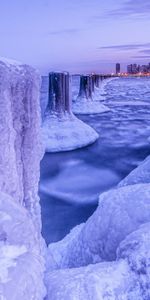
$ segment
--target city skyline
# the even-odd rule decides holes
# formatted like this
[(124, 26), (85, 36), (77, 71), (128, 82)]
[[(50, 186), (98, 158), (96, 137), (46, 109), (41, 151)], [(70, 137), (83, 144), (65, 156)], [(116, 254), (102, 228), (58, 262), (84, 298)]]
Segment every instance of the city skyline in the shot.
[(31, 0), (29, 4), (24, 0), (15, 0), (11, 3), (7, 0), (0, 5), (0, 29), (1, 35), (0, 52), (0, 56), (9, 57), (16, 60), (31, 64), (40, 69), (42, 74), (52, 70), (67, 70), (72, 73), (81, 72), (94, 72), (98, 71), (105, 72), (114, 72), (116, 62), (119, 61), (121, 65), (122, 71), (126, 71), (126, 66), (135, 60), (139, 64), (145, 64), (150, 58), (150, 46), (148, 29), (150, 24), (150, 4), (148, 0), (134, 2), (130, 0), (108, 0), (102, 3), (98, 0), (91, 1), (87, 0), (79, 1), (60, 0), (56, 2), (49, 0)]

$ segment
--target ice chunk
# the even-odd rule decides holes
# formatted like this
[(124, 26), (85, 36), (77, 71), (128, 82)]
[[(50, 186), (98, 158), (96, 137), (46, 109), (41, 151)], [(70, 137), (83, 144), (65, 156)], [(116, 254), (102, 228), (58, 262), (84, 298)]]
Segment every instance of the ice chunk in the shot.
[(45, 292), (45, 288), (43, 283), (44, 261), (41, 255), (41, 248), (39, 236), (35, 229), (35, 226), (27, 210), (18, 203), (8, 195), (4, 193), (0, 192), (0, 214), (2, 217), (0, 220), (0, 296), (2, 295), (4, 299), (8, 300), (12, 299), (12, 294), (14, 300), (22, 299), (23, 300), (28, 300), (32, 299), (39, 300), (43, 299)]
[[(55, 259), (55, 250), (58, 258), (58, 251), (59, 253), (59, 263), (57, 259), (57, 268), (67, 268), (78, 267), (105, 260), (113, 261), (116, 257), (116, 250), (120, 243), (128, 234), (137, 229), (142, 224), (150, 221), (150, 184), (138, 184), (115, 189), (101, 195), (100, 198), (98, 207), (94, 214), (89, 218), (78, 235), (77, 234), (74, 240), (71, 233), (71, 237), (70, 244), (68, 241), (66, 248), (62, 254), (61, 249), (63, 241), (60, 243), (53, 244), (53, 259)], [(49, 245), (49, 254), (51, 251), (51, 245)]]
[(124, 179), (119, 183), (118, 187), (129, 185), (140, 183), (150, 183), (150, 156), (148, 156), (145, 160)]
[[(47, 294), (46, 300), (83, 300), (87, 299), (100, 300), (128, 300), (130, 290), (132, 289), (135, 283), (134, 278), (131, 277), (131, 273), (129, 268), (127, 262), (123, 261), (112, 263), (103, 263), (80, 268), (55, 271), (46, 274), (46, 282), (47, 290), (48, 296)], [(131, 298), (137, 300), (142, 300), (142, 298)]]
[(101, 263), (80, 268), (60, 270), (46, 273), (46, 282), (48, 293), (47, 300), (73, 300), (71, 299), (79, 300), (89, 299), (100, 300), (150, 300), (150, 250), (149, 246), (150, 242), (150, 223), (148, 223), (143, 225), (136, 231), (130, 234), (120, 245), (117, 251), (117, 261)]

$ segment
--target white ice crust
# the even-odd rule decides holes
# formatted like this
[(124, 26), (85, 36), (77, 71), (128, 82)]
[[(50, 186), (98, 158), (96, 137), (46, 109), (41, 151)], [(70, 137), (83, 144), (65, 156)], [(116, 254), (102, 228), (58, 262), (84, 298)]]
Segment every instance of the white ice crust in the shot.
[(117, 188), (102, 194), (99, 200), (99, 205), (97, 209), (87, 222), (76, 227), (72, 230), (70, 234), (61, 241), (57, 243), (50, 244), (48, 248), (47, 259), (47, 271), (45, 280), (48, 291), (47, 299), (63, 300), (68, 299), (85, 300), (83, 299), (106, 300), (150, 300), (150, 294), (150, 218), (150, 178), (149, 174), (150, 166), (150, 158), (148, 157), (145, 161), (126, 178)]
[(56, 114), (48, 114), (45, 118), (43, 124), (43, 139), (46, 151), (47, 152), (52, 152), (67, 151), (83, 147), (93, 143), (97, 140), (99, 136), (95, 130), (77, 118), (71, 113), (66, 113), (61, 116)]
[(29, 300), (33, 299), (38, 300), (42, 300), (45, 294), (45, 289), (43, 283), (43, 279), (44, 261), (41, 254), (41, 248), (39, 236), (35, 230), (35, 226), (32, 220), (28, 211), (7, 194), (0, 192), (0, 262), (0, 299), (12, 300)]
[(106, 112), (110, 110), (110, 109), (99, 101), (92, 101), (88, 100), (85, 98), (81, 98), (77, 97), (79, 98), (74, 102), (73, 103), (73, 112), (76, 114), (98, 114)]
[(45, 290), (43, 282), (44, 262), (43, 258), (45, 249), (43, 241), (41, 237), (41, 217), (38, 193), (39, 171), (39, 166), (43, 151), (41, 143), (40, 128), (40, 109), (39, 100), (40, 78), (38, 72), (29, 66), (25, 65), (5, 59), (1, 59), (0, 62), (0, 299), (7, 300), (40, 300), (44, 298)]

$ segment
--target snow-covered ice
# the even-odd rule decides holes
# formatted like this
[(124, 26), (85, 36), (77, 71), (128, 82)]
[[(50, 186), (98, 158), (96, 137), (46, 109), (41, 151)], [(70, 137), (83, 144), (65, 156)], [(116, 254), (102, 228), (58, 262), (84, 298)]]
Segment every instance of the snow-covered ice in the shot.
[(141, 183), (150, 183), (150, 156), (148, 156), (143, 162), (139, 164), (139, 166), (132, 171), (127, 177), (120, 182), (118, 186), (120, 187), (128, 185), (136, 184)]
[[(51, 255), (52, 261), (49, 267), (60, 268), (64, 268), (79, 267), (93, 263), (95, 263), (106, 260), (107, 261), (113, 261), (116, 257), (116, 250), (120, 242), (130, 233), (138, 228), (142, 224), (150, 221), (150, 184), (138, 184), (115, 189), (114, 189), (101, 195), (99, 201), (99, 206), (95, 212), (87, 221), (78, 235), (74, 239), (71, 231), (70, 235), (71, 242), (68, 242), (65, 250), (61, 256), (62, 241), (54, 244), (50, 244), (48, 249), (49, 261)], [(57, 267), (55, 263), (55, 248), (57, 255)], [(58, 252), (59, 254), (59, 262), (58, 259)]]
[(43, 128), (43, 139), (46, 151), (47, 152), (52, 152), (67, 151), (79, 148), (86, 146), (95, 142), (99, 137), (98, 133), (91, 127), (83, 122), (77, 118), (72, 114), (65, 113), (63, 116), (59, 116), (55, 114), (54, 115), (52, 114), (46, 117), (44, 121)]
[(38, 187), (40, 168), (40, 163), (43, 153), (43, 149), (41, 142), (39, 93), (40, 87), (40, 78), (39, 73), (30, 66), (4, 59), (0, 59), (0, 64), (0, 160), (0, 256), (0, 299), (7, 300), (40, 300), (44, 298), (45, 294), (45, 288), (43, 282), (45, 245), (41, 236), (41, 216), (38, 193)]
[(2, 296), (7, 300), (12, 300), (10, 299), (18, 300), (23, 299), (27, 300), (34, 299), (40, 300), (44, 298), (45, 290), (42, 279), (43, 277), (44, 264), (44, 260), (41, 254), (41, 248), (39, 236), (35, 229), (35, 226), (32, 220), (28, 211), (11, 197), (4, 193), (0, 192), (0, 217), (1, 215), (0, 224), (0, 296)]
[(101, 300), (150, 300), (150, 287), (149, 283), (150, 279), (150, 248), (149, 250), (150, 237), (149, 233), (150, 229), (150, 222), (143, 225), (136, 231), (127, 236), (125, 240), (120, 244), (117, 250), (117, 259), (113, 262), (104, 262), (84, 267), (54, 271), (46, 274), (46, 282), (48, 293), (47, 299), (56, 300), (73, 300), (71, 299), (80, 300), (88, 299)]
[(79, 98), (74, 102), (73, 103), (73, 112), (76, 114), (97, 114), (107, 112), (110, 110), (109, 108), (100, 102), (92, 100), (88, 100), (84, 98)]

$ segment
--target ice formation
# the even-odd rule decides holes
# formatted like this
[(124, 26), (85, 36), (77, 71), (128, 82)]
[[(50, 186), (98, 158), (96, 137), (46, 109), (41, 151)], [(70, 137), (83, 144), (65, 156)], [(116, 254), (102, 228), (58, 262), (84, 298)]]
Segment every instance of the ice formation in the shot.
[(37, 71), (27, 65), (22, 64), (4, 59), (0, 59), (0, 156), (0, 299), (12, 300), (40, 300), (44, 298), (45, 292), (45, 288), (43, 282), (44, 262), (43, 257), (44, 257), (45, 247), (41, 235), (41, 217), (38, 194), (39, 166), (43, 152), (41, 144), (40, 127), (40, 114), (39, 99), (40, 77)]
[(73, 112), (77, 114), (97, 114), (109, 111), (109, 108), (107, 107), (99, 101), (94, 101), (97, 100), (101, 100), (100, 89), (100, 79), (98, 75), (90, 75), (84, 76), (83, 74), (80, 78), (80, 85), (79, 94), (76, 100), (77, 101), (73, 101)]
[(149, 156), (136, 168), (123, 180), (119, 183), (118, 187), (129, 185), (141, 183), (150, 183), (150, 156)]
[[(138, 184), (115, 189), (105, 193), (100, 196), (99, 205), (95, 212), (82, 227), (75, 239), (74, 232), (70, 234), (70, 241), (68, 236), (67, 239), (67, 243), (64, 239), (65, 247), (62, 253), (63, 244), (62, 246), (63, 241), (57, 242), (59, 243), (49, 245), (49, 251), (48, 249), (50, 266), (55, 269), (60, 268), (66, 268), (79, 267), (94, 263), (92, 264), (102, 261), (113, 261), (116, 257), (116, 250), (120, 242), (130, 233), (138, 228), (143, 223), (150, 221), (150, 184)], [(56, 262), (55, 259), (55, 250), (56, 252)], [(50, 259), (51, 256), (52, 262)]]
[(47, 270), (45, 282), (46, 282), (48, 293), (47, 299), (58, 300), (72, 299), (117, 300), (150, 300), (150, 271), (149, 267), (150, 263), (150, 248), (149, 250), (150, 237), (149, 233), (150, 227), (150, 180), (149, 173), (150, 159), (148, 158), (114, 189), (101, 195), (99, 201), (99, 206), (93, 215), (89, 218), (87, 222), (75, 227), (62, 241), (55, 243), (49, 245), (47, 256)]
[(46, 299), (57, 300), (73, 300), (71, 299), (79, 300), (89, 299), (100, 300), (150, 300), (150, 252), (149, 248), (150, 240), (150, 223), (147, 223), (139, 227), (139, 229), (128, 235), (124, 241), (118, 246), (116, 253), (117, 259), (113, 262), (104, 262), (79, 268), (67, 269), (57, 271), (49, 272), (46, 277), (46, 281), (48, 294)]
[(73, 150), (74, 149), (83, 147), (94, 142), (98, 139), (98, 135), (95, 130), (74, 116), (71, 110), (70, 84), (70, 78), (68, 73), (50, 73), (49, 78), (49, 100), (45, 115), (45, 118), (43, 124), (43, 136), (45, 147), (47, 152), (53, 152)]

